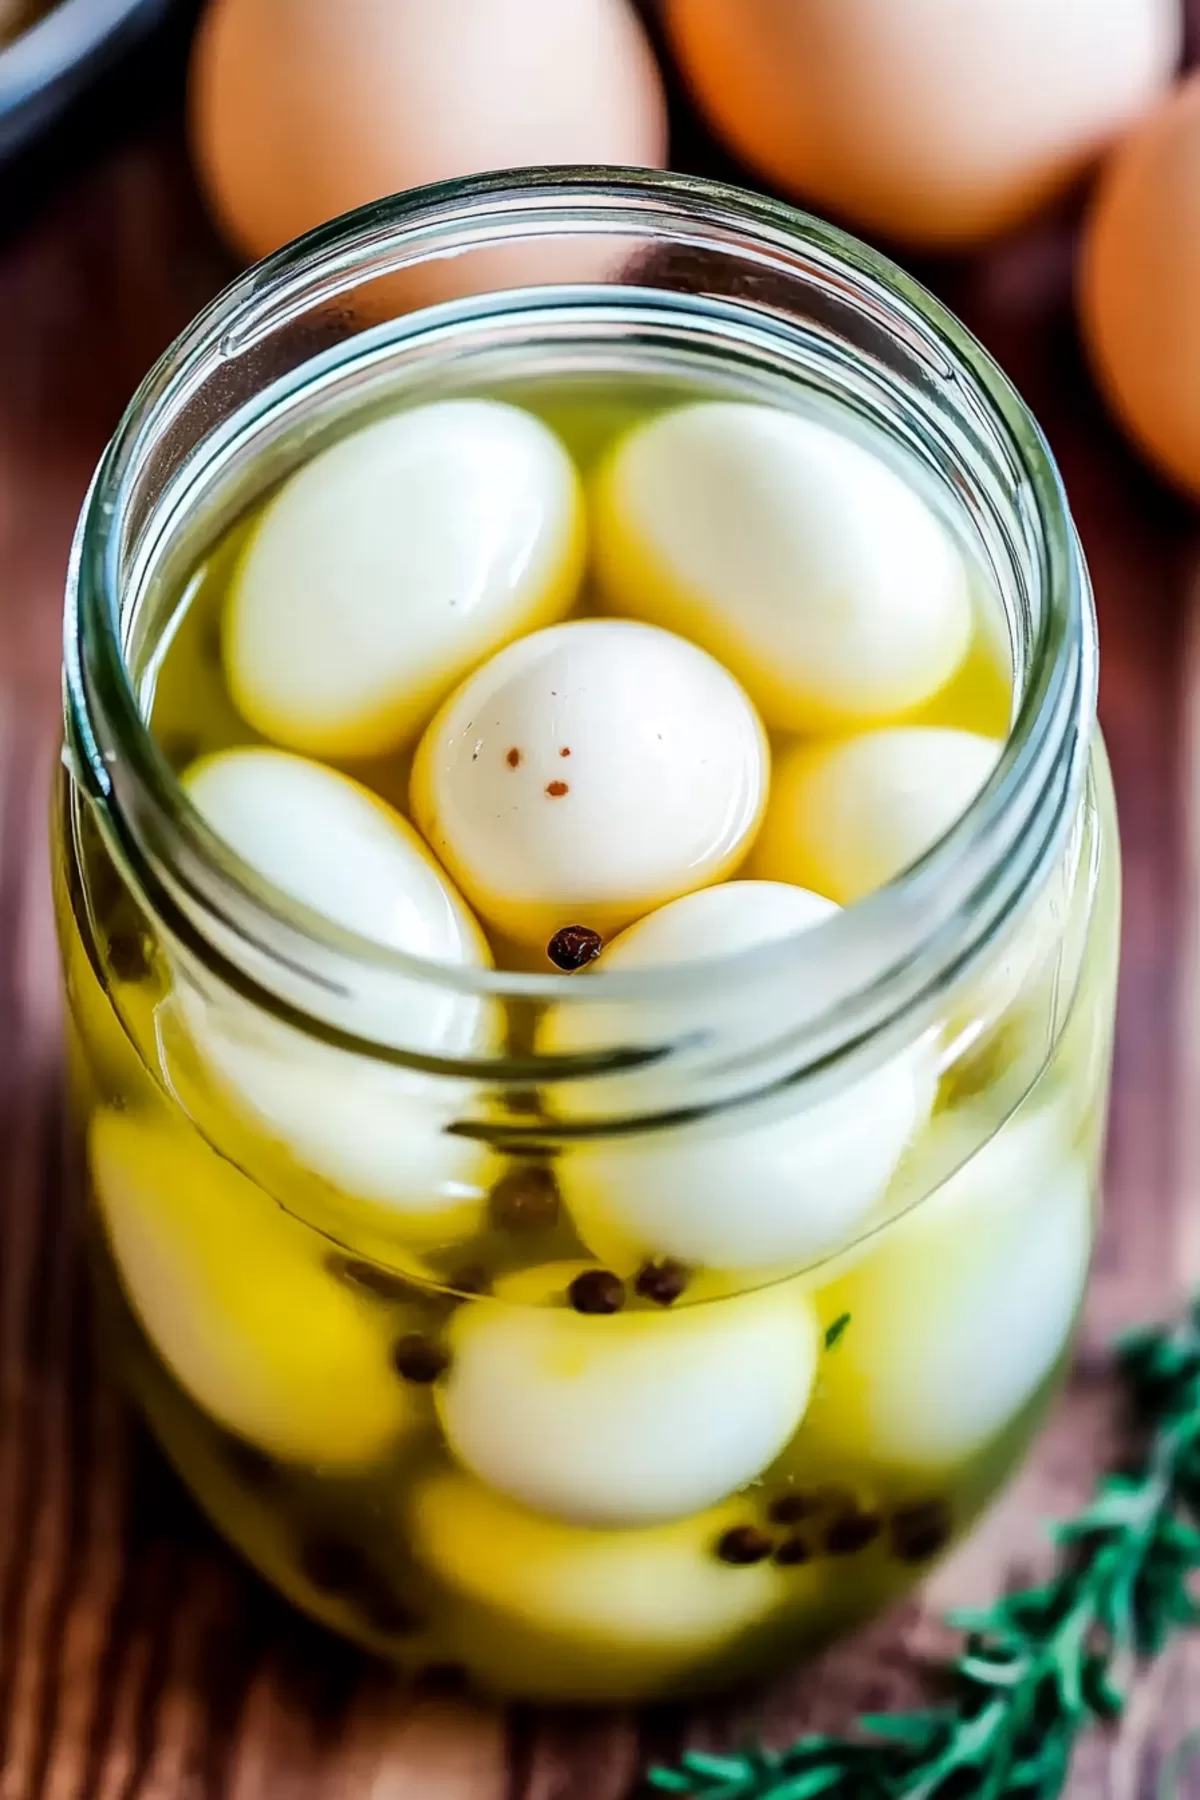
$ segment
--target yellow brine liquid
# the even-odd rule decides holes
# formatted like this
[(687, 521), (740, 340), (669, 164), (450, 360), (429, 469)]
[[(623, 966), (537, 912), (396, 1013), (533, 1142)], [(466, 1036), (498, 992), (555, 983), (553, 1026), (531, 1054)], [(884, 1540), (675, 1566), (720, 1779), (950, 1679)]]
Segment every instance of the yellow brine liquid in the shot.
[[(352, 935), (438, 966), (367, 992), (363, 1037), (397, 1052), (374, 1058), (321, 1021), (256, 1003), (254, 988), (155, 926), (77, 794), (63, 785), (58, 903), (68, 974), (74, 1082), (93, 1195), (94, 1243), (111, 1342), (167, 1453), (224, 1532), (298, 1605), (414, 1672), (453, 1669), (490, 1692), (574, 1700), (632, 1700), (713, 1689), (761, 1671), (877, 1610), (923, 1574), (969, 1525), (1021, 1456), (1065, 1357), (1087, 1274), (1110, 1042), (1117, 924), (1115, 829), (1102, 749), (1070, 845), (1022, 915), (910, 1036), (812, 1089), (758, 1053), (771, 1023), (701, 969), (691, 999), (587, 1003), (597, 975), (712, 960), (814, 931), (926, 854), (970, 804), (996, 767), (1014, 708), (1007, 629), (983, 571), (912, 474), (829, 414), (806, 416), (631, 375), (627, 381), (526, 382), (375, 413), (293, 470), (194, 561), (139, 688), (153, 735), (215, 837), (264, 884)], [(697, 1018), (730, 1034), (722, 1068), (650, 1059), (572, 1081), (547, 1060), (685, 1037)], [(481, 980), (490, 967), (569, 977), (571, 1001), (506, 1002)], [(511, 1059), (513, 1079), (470, 1073)]]

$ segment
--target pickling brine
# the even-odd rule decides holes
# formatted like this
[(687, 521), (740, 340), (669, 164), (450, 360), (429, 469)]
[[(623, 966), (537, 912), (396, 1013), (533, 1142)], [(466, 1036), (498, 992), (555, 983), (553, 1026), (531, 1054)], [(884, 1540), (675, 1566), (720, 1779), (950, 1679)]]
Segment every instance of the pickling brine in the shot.
[(87, 666), (102, 614), (86, 595), (68, 622), (68, 737), (75, 773), (61, 779), (58, 885), (77, 1107), (92, 1196), (91, 1239), (109, 1339), (167, 1454), (221, 1528), (291, 1599), (414, 1674), (452, 1668), (489, 1692), (570, 1700), (629, 1700), (704, 1691), (752, 1676), (860, 1621), (899, 1595), (965, 1532), (1023, 1454), (1067, 1357), (1092, 1246), (1115, 988), (1117, 860), (1111, 789), (1092, 717), (1090, 600), (1059, 492), (1035, 439), (1010, 440), (1002, 379), (981, 360), (971, 377), (1003, 394), (991, 426), (1034, 487), (1070, 562), (1056, 586), (1001, 504), (1000, 476), (951, 433), (959, 470), (863, 400), (866, 358), (847, 382), (751, 369), (760, 318), (747, 308), (737, 355), (705, 344), (676, 293), (621, 287), (630, 322), (614, 357), (604, 288), (536, 291), (529, 315), (498, 305), (487, 355), (447, 352), (444, 308), (347, 341), (234, 413), (199, 480), (187, 462), (153, 498), (162, 522), (130, 556), (106, 691)]

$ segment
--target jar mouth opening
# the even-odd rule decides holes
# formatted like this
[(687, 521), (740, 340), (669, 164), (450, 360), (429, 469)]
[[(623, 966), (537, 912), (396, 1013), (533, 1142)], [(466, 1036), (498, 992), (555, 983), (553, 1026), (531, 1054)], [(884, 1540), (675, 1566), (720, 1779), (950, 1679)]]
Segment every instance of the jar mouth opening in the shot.
[[(860, 1041), (937, 991), (979, 955), (1048, 866), (1083, 784), (1096, 685), (1091, 601), (1058, 470), (1039, 429), (1016, 391), (986, 351), (937, 299), (888, 259), (822, 220), (723, 183), (642, 170), (567, 168), (502, 172), (434, 185), (366, 206), (308, 234), (243, 274), (204, 310), (145, 378), (105, 454), (84, 506), (71, 557), (65, 635), (68, 740), (75, 770), (125, 866), (174, 922), (203, 912), (294, 964), (304, 946), (320, 947), (323, 971), (314, 984), (352, 992), (355, 973), (375, 971), (497, 1001), (535, 1004), (671, 999), (703, 985), (708, 994), (796, 977), (813, 987), (813, 1017), (826, 1017), (840, 1042)], [(263, 883), (202, 822), (153, 739), (127, 661), (127, 543), (132, 513), (148, 507), (144, 538), (161, 492), (139, 497), (151, 448), (214, 369), (254, 352), (287, 321), (336, 304), (366, 276), (522, 235), (607, 232), (653, 237), (753, 266), (764, 280), (734, 282), (732, 293), (681, 294), (648, 284), (510, 289), (437, 304), (363, 331), (300, 361), (184, 450), (184, 465), (198, 465), (220, 437), (382, 342), (428, 343), (476, 322), (574, 301), (616, 309), (652, 300), (726, 330), (731, 349), (757, 332), (779, 344), (803, 335), (803, 324), (771, 300), (770, 279), (822, 281), (842, 305), (868, 313), (899, 342), (928, 391), (1003, 459), (1030, 608), (1019, 701), (998, 765), (965, 814), (922, 858), (883, 887), (812, 930), (731, 954), (622, 973), (598, 965), (580, 977), (440, 965), (355, 936)], [(229, 958), (208, 939), (208, 958), (218, 970)]]

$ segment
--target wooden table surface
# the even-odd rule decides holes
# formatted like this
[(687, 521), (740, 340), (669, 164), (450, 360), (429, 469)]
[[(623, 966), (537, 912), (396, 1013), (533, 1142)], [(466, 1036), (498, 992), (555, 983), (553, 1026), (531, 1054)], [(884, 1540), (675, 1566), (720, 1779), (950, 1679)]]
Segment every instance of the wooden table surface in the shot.
[[(1200, 1277), (1200, 951), (1192, 853), (1194, 624), (1200, 589), (1198, 518), (1141, 470), (1107, 423), (1082, 368), (1070, 318), (1070, 222), (1045, 225), (974, 264), (925, 272), (999, 356), (1042, 419), (1061, 462), (1095, 579), (1103, 648), (1101, 711), (1119, 793), (1125, 861), (1124, 961), (1104, 1228), (1074, 1377), (1025, 1474), (973, 1540), (906, 1611), (746, 1705), (635, 1716), (510, 1713), (400, 1693), (387, 1673), (293, 1615), (212, 1535), (93, 1362), (89, 1314), (62, 1155), (56, 964), (45, 871), (46, 786), (56, 749), (61, 588), (70, 533), (91, 469), (136, 380), (229, 271), (195, 200), (181, 146), (169, 53), (109, 89), (52, 153), (0, 174), (0, 1800), (628, 1800), (646, 1759), (733, 1734), (749, 1720), (777, 1735), (901, 1703), (920, 1689), (920, 1660), (941, 1644), (940, 1611), (1026, 1576), (1041, 1553), (1040, 1520), (1079, 1505), (1112, 1437), (1112, 1394), (1104, 1347), (1116, 1326), (1170, 1309)], [(1073, 1800), (1153, 1800), (1164, 1755), (1200, 1722), (1200, 1639), (1179, 1645), (1145, 1681), (1119, 1736), (1089, 1739), (1076, 1762)]]

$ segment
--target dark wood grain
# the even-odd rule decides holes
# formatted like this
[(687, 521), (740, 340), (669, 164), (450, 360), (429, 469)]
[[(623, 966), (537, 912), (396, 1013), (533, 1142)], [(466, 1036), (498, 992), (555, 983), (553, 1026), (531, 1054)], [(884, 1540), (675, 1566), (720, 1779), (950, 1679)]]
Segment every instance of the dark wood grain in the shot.
[[(1192, 614), (1200, 578), (1196, 517), (1141, 470), (1110, 429), (1082, 370), (1070, 318), (1070, 221), (1052, 222), (969, 267), (933, 269), (932, 278), (1001, 357), (1045, 423), (1065, 473), (1094, 574), (1103, 640), (1102, 710), (1121, 806), (1126, 879), (1125, 952), (1104, 1230), (1075, 1377), (1026, 1473), (975, 1538), (906, 1611), (746, 1704), (646, 1716), (511, 1714), (403, 1694), (384, 1672), (295, 1617), (210, 1534), (91, 1359), (88, 1301), (73, 1230), (69, 1171), (62, 1165), (55, 956), (46, 890), (45, 791), (55, 750), (60, 597), (70, 531), (92, 465), (136, 379), (227, 272), (199, 213), (171, 111), (88, 159), (74, 146), (16, 174), (0, 192), (0, 1800), (440, 1800), (626, 1800), (645, 1761), (692, 1741), (720, 1741), (752, 1719), (776, 1736), (899, 1702), (919, 1689), (921, 1658), (939, 1647), (941, 1608), (1023, 1577), (1041, 1554), (1040, 1518), (1078, 1505), (1112, 1441), (1111, 1392), (1103, 1347), (1117, 1324), (1171, 1307), (1200, 1277), (1200, 959), (1193, 863), (1197, 661)], [(1152, 1800), (1165, 1754), (1200, 1721), (1200, 1642), (1176, 1649), (1145, 1684), (1120, 1736), (1086, 1746), (1073, 1783), (1074, 1800)]]

